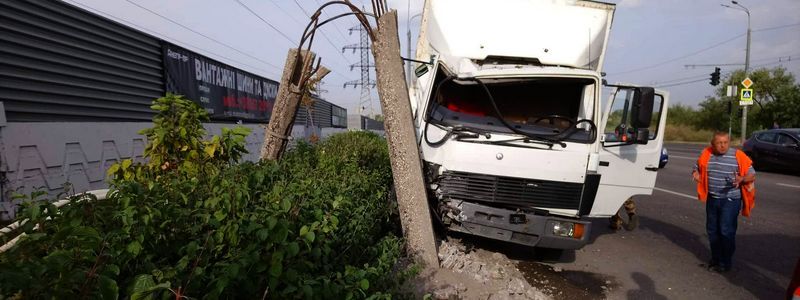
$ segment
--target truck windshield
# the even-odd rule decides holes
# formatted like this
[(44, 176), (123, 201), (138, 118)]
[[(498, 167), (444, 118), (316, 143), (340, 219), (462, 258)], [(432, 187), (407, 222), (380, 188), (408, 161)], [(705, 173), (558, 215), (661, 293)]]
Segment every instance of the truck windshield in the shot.
[[(458, 126), (502, 133), (519, 133), (581, 143), (592, 143), (597, 130), (592, 121), (593, 117), (595, 92), (595, 81), (587, 78), (510, 78), (496, 79), (481, 79), (482, 85), (478, 81), (462, 80), (441, 80), (434, 87), (432, 105), (429, 116), (431, 121), (449, 126)], [(500, 121), (501, 115), (505, 122)]]

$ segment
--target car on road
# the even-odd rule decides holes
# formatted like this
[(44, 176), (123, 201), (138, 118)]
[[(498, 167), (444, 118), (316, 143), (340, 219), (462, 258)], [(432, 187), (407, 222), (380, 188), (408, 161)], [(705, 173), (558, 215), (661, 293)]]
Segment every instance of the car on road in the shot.
[(788, 129), (773, 129), (754, 132), (750, 138), (743, 145), (743, 151), (753, 160), (755, 168), (760, 169), (774, 169), (793, 172), (800, 172), (800, 128), (790, 128)]

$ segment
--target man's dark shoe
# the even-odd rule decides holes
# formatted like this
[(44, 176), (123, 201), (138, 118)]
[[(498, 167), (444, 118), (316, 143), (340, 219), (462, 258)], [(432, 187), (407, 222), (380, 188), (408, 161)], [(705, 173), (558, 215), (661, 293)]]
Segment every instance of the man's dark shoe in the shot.
[(610, 218), (610, 222), (609, 227), (610, 228), (615, 231), (621, 229), (623, 224), (622, 220), (619, 216), (618, 213)]
[(625, 229), (629, 231), (631, 231), (637, 228), (639, 224), (639, 218), (637, 214), (629, 214), (629, 220), (628, 224), (625, 225)]
[(709, 268), (709, 270), (714, 272), (722, 274), (727, 273), (730, 271), (730, 267), (726, 267), (717, 265), (714, 266)]
[(718, 263), (713, 261), (714, 260), (710, 260), (705, 266), (708, 271), (713, 271), (711, 270), (715, 267), (718, 267), (719, 264)]

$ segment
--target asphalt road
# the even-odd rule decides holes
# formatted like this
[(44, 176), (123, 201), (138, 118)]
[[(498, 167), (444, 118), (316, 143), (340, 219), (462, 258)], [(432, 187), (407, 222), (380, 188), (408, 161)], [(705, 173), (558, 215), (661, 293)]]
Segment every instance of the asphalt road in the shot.
[[(651, 196), (635, 197), (641, 222), (639, 228), (633, 231), (611, 231), (606, 220), (594, 220), (592, 237), (594, 242), (580, 250), (566, 253), (551, 266), (563, 269), (562, 273), (565, 280), (581, 289), (599, 292), (583, 294), (589, 298), (630, 299), (782, 299), (787, 287), (794, 267), (800, 257), (800, 176), (757, 171), (756, 204), (749, 219), (740, 216), (733, 270), (725, 275), (707, 271), (703, 265), (710, 257), (705, 229), (705, 207), (695, 197), (690, 171), (703, 145), (681, 144), (667, 144), (671, 162), (659, 172), (656, 189)], [(520, 267), (533, 262), (522, 261)], [(604, 286), (602, 290), (598, 289), (597, 284)]]

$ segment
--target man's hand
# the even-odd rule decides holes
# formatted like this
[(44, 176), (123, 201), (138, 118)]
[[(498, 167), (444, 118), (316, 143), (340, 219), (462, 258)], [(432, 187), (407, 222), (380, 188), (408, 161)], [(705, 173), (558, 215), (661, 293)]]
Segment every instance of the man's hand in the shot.
[(695, 182), (699, 183), (701, 179), (701, 177), (698, 171), (696, 170), (695, 169), (692, 173), (693, 179)]
[(734, 180), (732, 183), (734, 188), (738, 188), (740, 185), (744, 183), (744, 184), (752, 182), (755, 180), (755, 175), (751, 173), (749, 173), (744, 176), (739, 176), (738, 173), (734, 172)]
[(746, 177), (740, 176), (739, 176), (737, 172), (734, 172), (734, 179), (732, 182), (732, 184), (734, 188), (738, 188), (744, 179)]

